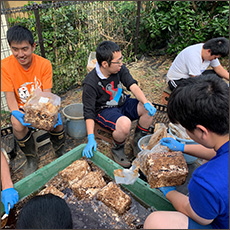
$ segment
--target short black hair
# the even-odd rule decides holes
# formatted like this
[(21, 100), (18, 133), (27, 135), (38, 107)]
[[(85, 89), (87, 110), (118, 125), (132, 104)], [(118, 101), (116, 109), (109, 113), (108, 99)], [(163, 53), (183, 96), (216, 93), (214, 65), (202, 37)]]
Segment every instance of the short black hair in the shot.
[(221, 57), (224, 57), (228, 55), (229, 53), (229, 40), (223, 37), (217, 37), (219, 38), (214, 38), (207, 41), (203, 46), (204, 49), (210, 49), (211, 51), (211, 55), (221, 55)]
[(24, 41), (28, 41), (31, 46), (35, 45), (34, 44), (34, 40), (32, 32), (26, 28), (20, 25), (16, 25), (8, 29), (7, 34), (7, 39), (10, 46), (12, 41), (13, 42), (20, 43)]
[(215, 74), (208, 74), (186, 79), (188, 80), (186, 85), (180, 86), (173, 90), (169, 98), (167, 106), (167, 110), (169, 118), (172, 123), (179, 123), (185, 128), (191, 132), (195, 129), (197, 125), (201, 125), (205, 127), (211, 131), (219, 135), (226, 135), (229, 131), (229, 88), (226, 82)]
[(119, 45), (111, 41), (104, 41), (100, 43), (96, 49), (96, 58), (99, 65), (101, 66), (101, 65), (103, 61), (107, 61), (110, 67), (111, 62), (113, 59), (113, 53), (116, 52), (121, 51)]
[(25, 204), (20, 212), (16, 226), (17, 229), (73, 229), (73, 224), (72, 217), (70, 209), (64, 199), (50, 193), (49, 194), (41, 195), (36, 196), (31, 199)]

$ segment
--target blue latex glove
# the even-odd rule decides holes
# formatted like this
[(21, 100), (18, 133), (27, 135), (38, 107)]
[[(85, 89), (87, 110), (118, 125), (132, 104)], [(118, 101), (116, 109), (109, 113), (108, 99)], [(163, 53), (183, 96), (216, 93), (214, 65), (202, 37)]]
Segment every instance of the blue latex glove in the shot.
[(11, 114), (24, 126), (29, 127), (31, 127), (31, 124), (29, 123), (24, 123), (24, 118), (25, 114), (17, 110), (13, 110)]
[(97, 142), (95, 140), (94, 134), (89, 134), (87, 138), (88, 138), (88, 142), (86, 146), (83, 151), (82, 156), (87, 156), (85, 157), (89, 158), (93, 157), (93, 151), (96, 151), (97, 147)]
[(55, 129), (58, 125), (62, 125), (61, 114), (59, 113), (57, 122), (54, 126)]
[(157, 109), (148, 102), (144, 104), (145, 109), (149, 112), (148, 115), (150, 116), (154, 116), (157, 110)]
[(18, 192), (13, 188), (9, 188), (7, 189), (6, 189), (2, 191), (1, 192), (1, 200), (4, 205), (5, 209), (5, 213), (8, 215), (10, 210), (9, 211), (8, 203), (10, 203), (10, 208), (11, 210), (17, 202), (18, 202), (19, 198)]
[(165, 197), (167, 193), (171, 191), (176, 190), (176, 187), (174, 186), (169, 186), (167, 187), (162, 187), (158, 188), (164, 195)]
[(170, 150), (175, 151), (179, 151), (183, 152), (184, 150), (184, 146), (186, 145), (179, 142), (173, 138), (169, 137), (166, 138), (162, 138), (160, 141), (160, 144), (164, 146), (167, 146)]

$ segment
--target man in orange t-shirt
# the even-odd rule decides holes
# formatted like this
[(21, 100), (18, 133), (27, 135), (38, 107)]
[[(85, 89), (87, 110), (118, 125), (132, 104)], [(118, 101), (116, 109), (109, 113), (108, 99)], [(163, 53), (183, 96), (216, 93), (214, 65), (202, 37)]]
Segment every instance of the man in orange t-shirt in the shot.
[[(24, 115), (23, 106), (32, 91), (38, 88), (45, 92), (51, 92), (52, 86), (52, 66), (49, 60), (46, 59), (33, 53), (36, 45), (32, 34), (27, 28), (18, 25), (10, 28), (7, 32), (7, 39), (11, 50), (13, 54), (1, 61), (1, 91), (5, 92), (7, 103), (12, 115), (11, 118), (14, 136), (21, 149), (25, 154), (27, 161), (24, 167), (24, 176), (27, 176), (38, 168), (38, 158), (35, 149), (35, 145), (31, 130), (30, 124), (24, 122)], [(57, 156), (62, 156), (64, 148), (65, 134), (60, 114), (59, 115), (59, 119), (53, 130), (49, 132), (50, 134), (50, 138)]]

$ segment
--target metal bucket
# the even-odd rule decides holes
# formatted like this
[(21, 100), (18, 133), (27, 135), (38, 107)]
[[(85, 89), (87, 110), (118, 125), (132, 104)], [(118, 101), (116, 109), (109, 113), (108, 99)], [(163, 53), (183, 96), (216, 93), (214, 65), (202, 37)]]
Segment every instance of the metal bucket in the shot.
[(68, 135), (74, 138), (75, 139), (82, 139), (87, 136), (86, 125), (83, 115), (83, 104), (81, 103), (77, 103), (75, 104), (71, 104), (67, 106), (63, 109), (63, 113), (66, 118), (66, 128)]

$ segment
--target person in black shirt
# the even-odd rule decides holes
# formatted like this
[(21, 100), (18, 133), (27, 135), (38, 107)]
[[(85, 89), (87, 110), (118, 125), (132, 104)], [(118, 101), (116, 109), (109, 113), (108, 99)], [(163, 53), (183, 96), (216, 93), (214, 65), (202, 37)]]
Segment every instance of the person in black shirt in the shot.
[[(122, 62), (123, 57), (120, 48), (116, 43), (109, 41), (104, 41), (99, 44), (96, 50), (96, 57), (97, 61), (96, 66), (85, 78), (83, 84), (83, 93), (82, 97), (84, 114), (88, 137), (88, 142), (83, 151), (83, 156), (89, 158), (93, 156), (93, 151), (96, 151), (97, 145), (94, 135), (94, 127), (95, 121), (103, 127), (113, 131), (112, 134), (113, 140), (112, 155), (114, 160), (123, 167), (129, 167), (131, 164), (124, 151), (125, 141), (129, 134), (130, 134), (131, 122), (138, 119), (138, 121), (133, 141), (133, 146), (134, 156), (136, 156), (138, 152), (137, 141), (143, 136), (147, 134), (149, 126), (152, 124), (156, 109), (146, 98), (144, 94), (137, 84), (126, 67)], [(130, 98), (130, 95), (125, 94), (123, 90), (123, 85), (127, 90), (131, 91), (136, 98)]]

